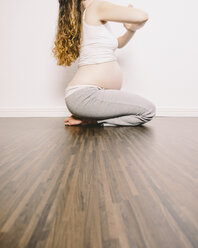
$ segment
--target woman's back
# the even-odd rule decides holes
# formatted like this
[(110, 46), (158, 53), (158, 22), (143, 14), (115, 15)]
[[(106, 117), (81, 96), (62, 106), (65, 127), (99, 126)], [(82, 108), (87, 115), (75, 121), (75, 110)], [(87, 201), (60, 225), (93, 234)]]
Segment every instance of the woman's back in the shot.
[[(123, 79), (121, 70), (119, 64), (118, 64), (116, 55), (114, 53), (118, 46), (118, 42), (117, 38), (113, 34), (109, 22), (102, 24), (97, 18), (95, 10), (95, 6), (98, 0), (94, 0), (90, 5), (89, 8), (85, 8), (82, 19), (82, 40), (80, 54), (79, 58), (78, 69), (74, 77), (68, 86), (74, 85), (85, 84), (90, 84), (97, 85), (104, 88), (115, 89), (120, 89), (122, 84)], [(92, 19), (92, 23), (88, 22), (87, 17)]]
[(83, 24), (82, 37), (83, 35), (79, 60), (78, 67), (89, 64), (92, 64), (108, 62), (112, 61), (117, 60), (116, 56), (114, 52), (118, 46), (118, 40), (113, 34), (111, 30), (110, 24), (107, 22), (104, 24), (96, 25), (92, 25), (88, 24), (85, 20), (85, 17), (86, 9), (85, 9), (82, 20)]

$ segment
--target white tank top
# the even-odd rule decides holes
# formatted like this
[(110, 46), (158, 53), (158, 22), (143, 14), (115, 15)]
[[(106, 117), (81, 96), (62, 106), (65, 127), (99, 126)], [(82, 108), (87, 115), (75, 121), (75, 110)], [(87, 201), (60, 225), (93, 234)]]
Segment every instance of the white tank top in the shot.
[(86, 8), (83, 13), (82, 22), (83, 26), (82, 27), (83, 36), (82, 37), (82, 41), (79, 59), (78, 66), (79, 67), (83, 65), (100, 63), (117, 60), (117, 58), (115, 54), (114, 53), (116, 49), (118, 46), (118, 41), (117, 39), (112, 32), (110, 24), (107, 21), (105, 24), (97, 25), (91, 25), (86, 23), (84, 17), (85, 19)]

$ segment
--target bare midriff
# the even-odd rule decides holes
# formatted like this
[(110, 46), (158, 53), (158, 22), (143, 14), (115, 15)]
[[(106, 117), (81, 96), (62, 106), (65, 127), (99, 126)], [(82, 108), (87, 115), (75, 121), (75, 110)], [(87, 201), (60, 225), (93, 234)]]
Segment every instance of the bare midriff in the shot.
[(96, 85), (103, 88), (108, 89), (121, 89), (123, 80), (123, 75), (119, 64), (116, 59), (113, 61), (95, 64), (85, 65), (78, 67), (78, 69), (76, 73), (72, 79), (69, 83), (68, 86), (81, 85), (85, 84), (86, 85)]

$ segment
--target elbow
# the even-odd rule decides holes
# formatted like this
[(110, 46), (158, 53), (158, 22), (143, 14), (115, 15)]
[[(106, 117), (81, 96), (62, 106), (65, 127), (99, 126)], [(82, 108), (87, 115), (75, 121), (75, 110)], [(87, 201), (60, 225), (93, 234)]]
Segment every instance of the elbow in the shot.
[(141, 18), (140, 22), (144, 22), (148, 21), (149, 17), (147, 13), (145, 12), (144, 13), (143, 12), (141, 16), (140, 20)]
[(142, 11), (141, 12), (138, 17), (136, 21), (136, 23), (142, 23), (148, 21), (149, 17), (147, 13)]

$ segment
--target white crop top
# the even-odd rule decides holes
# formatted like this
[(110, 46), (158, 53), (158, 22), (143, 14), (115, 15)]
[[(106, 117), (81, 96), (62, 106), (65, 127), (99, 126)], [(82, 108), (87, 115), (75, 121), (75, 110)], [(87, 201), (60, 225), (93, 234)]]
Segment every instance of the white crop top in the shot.
[(114, 52), (118, 46), (118, 41), (117, 39), (112, 32), (110, 24), (107, 21), (105, 24), (97, 25), (91, 25), (86, 23), (84, 17), (85, 19), (86, 8), (83, 13), (82, 21), (83, 25), (82, 30), (83, 33), (80, 54), (79, 58), (78, 67), (89, 64), (95, 64), (100, 63), (117, 60), (117, 58)]

